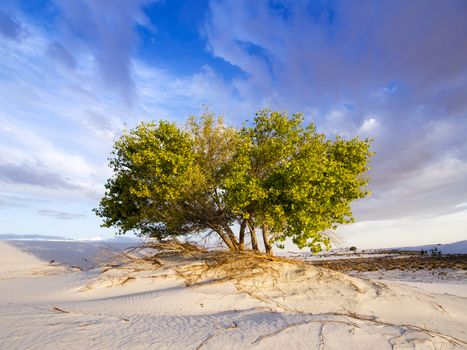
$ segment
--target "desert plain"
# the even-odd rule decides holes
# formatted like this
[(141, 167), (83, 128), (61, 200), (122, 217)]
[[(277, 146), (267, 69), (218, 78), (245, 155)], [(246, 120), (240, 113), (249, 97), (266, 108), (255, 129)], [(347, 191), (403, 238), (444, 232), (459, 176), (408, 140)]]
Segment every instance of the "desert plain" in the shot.
[[(308, 259), (304, 255), (290, 254), (284, 257), (272, 257), (251, 253), (232, 253), (216, 250), (208, 250), (189, 244), (169, 242), (135, 247), (128, 243), (37, 241), (0, 241), (0, 349), (317, 349), (436, 349), (467, 349), (467, 284), (465, 258), (459, 255), (444, 267), (420, 267), (419, 256), (404, 253), (393, 259), (408, 259), (393, 269), (385, 268), (391, 264), (374, 268), (374, 264), (388, 255), (369, 255), (312, 258)], [(362, 259), (373, 261), (367, 270)], [(405, 264), (414, 268), (400, 268)]]

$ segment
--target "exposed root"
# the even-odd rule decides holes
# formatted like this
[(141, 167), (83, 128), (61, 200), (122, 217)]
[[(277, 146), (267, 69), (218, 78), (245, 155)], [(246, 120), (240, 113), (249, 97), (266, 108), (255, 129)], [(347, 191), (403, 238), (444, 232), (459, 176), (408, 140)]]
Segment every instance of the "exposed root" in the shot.
[(196, 348), (196, 350), (200, 350), (208, 341), (214, 337), (215, 333), (212, 333), (204, 339)]
[(324, 340), (324, 329), (326, 325), (326, 323), (324, 323), (321, 325), (320, 332), (320, 344), (319, 342), (317, 350), (323, 350), (324, 348), (325, 341)]
[(118, 284), (120, 285), (124, 285), (130, 281), (134, 280), (137, 278), (130, 276), (128, 277), (127, 277), (122, 281)]
[(395, 346), (397, 345), (396, 341), (401, 338), (407, 333), (407, 329), (401, 329), (401, 331), (399, 335), (395, 337), (389, 339), (388, 342), (391, 345), (392, 349), (392, 350), (396, 350)]
[[(359, 328), (359, 326), (355, 323), (346, 321), (338, 320), (318, 320), (312, 319), (314, 320), (310, 320), (298, 322), (290, 324), (285, 327), (278, 330), (274, 332), (264, 335), (258, 337), (251, 342), (252, 346), (259, 343), (265, 339), (279, 334), (293, 327), (299, 326), (312, 323), (321, 323), (322, 325), (320, 329), (320, 338), (321, 338), (323, 330), (324, 330), (324, 325), (332, 323), (337, 324), (343, 324), (348, 325)], [(323, 343), (324, 345), (324, 341), (323, 339)], [(318, 348), (321, 349), (323, 348)]]
[(279, 257), (275, 257), (250, 251), (239, 252), (217, 251), (212, 251), (199, 255), (199, 259), (203, 262), (201, 264), (188, 266), (187, 268), (181, 268), (177, 271), (181, 277), (185, 278), (188, 285), (222, 282), (233, 280), (237, 281), (249, 279), (264, 275), (277, 277), (279, 273), (277, 267), (272, 263), (279, 262), (297, 265), (303, 265), (303, 263)]
[(458, 345), (467, 345), (467, 342), (457, 338), (450, 336), (445, 335), (431, 330), (427, 328), (414, 325), (406, 324), (396, 324), (376, 319), (376, 317), (372, 316), (359, 315), (353, 312), (349, 312), (345, 313), (331, 313), (334, 315), (346, 316), (366, 322), (370, 322), (379, 325), (389, 326), (399, 328), (406, 330), (419, 331), (427, 334), (433, 337), (439, 337), (447, 341), (451, 344)]
[(299, 310), (287, 306), (283, 304), (278, 302), (271, 298), (259, 288), (255, 285), (253, 291), (249, 289), (244, 288), (240, 283), (236, 283), (236, 286), (239, 291), (247, 294), (251, 297), (257, 300), (262, 302), (267, 305), (273, 305), (276, 309), (272, 307), (267, 308), (272, 312), (276, 312), (278, 308), (279, 309), (286, 312), (303, 313)]
[(154, 257), (161, 257), (175, 255), (187, 257), (196, 257), (207, 252), (207, 249), (199, 245), (193, 243), (187, 242), (181, 242), (175, 239), (171, 239), (173, 240), (168, 240), (156, 242), (151, 242), (146, 244), (145, 247), (155, 249), (159, 251)]
[[(278, 267), (274, 266), (276, 262), (304, 266), (302, 262), (285, 258), (272, 256), (252, 251), (241, 251), (235, 252), (219, 250), (209, 251), (203, 247), (189, 242), (181, 242), (177, 240), (166, 240), (168, 241), (152, 242), (147, 243), (143, 246), (131, 248), (122, 253), (123, 261), (113, 264), (108, 264), (102, 268), (102, 274), (113, 269), (129, 269), (136, 272), (135, 266), (138, 262), (145, 263), (149, 262), (158, 267), (165, 265), (169, 261), (171, 257), (180, 257), (189, 258), (189, 262), (199, 261), (199, 263), (191, 264), (183, 264), (177, 268), (177, 274), (186, 280), (187, 285), (193, 285), (209, 283), (224, 282), (230, 280), (242, 280), (254, 278), (263, 275), (270, 277), (278, 275)], [(148, 249), (154, 249), (156, 253), (148, 254), (145, 250)], [(131, 262), (131, 266), (127, 265)]]
[(234, 320), (233, 323), (231, 326), (224, 327), (222, 328), (218, 328), (215, 330), (204, 339), (203, 340), (196, 348), (196, 350), (198, 350), (205, 346), (209, 340), (213, 338), (216, 334), (222, 331), (234, 329), (238, 328), (239, 326)]
[(53, 310), (59, 313), (69, 313), (69, 311), (66, 311), (56, 306), (53, 306), (52, 310)]
[[(463, 346), (467, 345), (465, 341), (430, 330), (426, 328), (413, 325), (403, 324), (395, 324), (375, 319), (376, 317), (360, 315), (350, 312), (346, 313), (332, 313), (320, 314), (320, 316), (338, 316), (348, 318), (352, 318), (367, 323), (371, 323), (382, 326), (392, 327), (400, 330), (400, 334), (398, 336), (388, 339), (388, 343), (393, 347), (391, 348), (395, 350), (397, 345), (396, 341), (406, 335), (410, 331), (420, 332), (429, 336), (432, 343), (436, 338), (440, 338), (452, 345)], [(321, 325), (319, 333), (319, 342), (317, 346), (317, 350), (323, 350), (325, 345), (325, 338), (324, 334), (325, 326), (329, 324), (342, 324), (357, 328), (361, 328), (358, 323), (344, 320), (332, 320), (314, 319), (290, 324), (274, 332), (264, 335), (258, 337), (251, 342), (252, 345), (257, 344), (266, 339), (277, 335), (293, 327), (314, 323), (320, 323)]]

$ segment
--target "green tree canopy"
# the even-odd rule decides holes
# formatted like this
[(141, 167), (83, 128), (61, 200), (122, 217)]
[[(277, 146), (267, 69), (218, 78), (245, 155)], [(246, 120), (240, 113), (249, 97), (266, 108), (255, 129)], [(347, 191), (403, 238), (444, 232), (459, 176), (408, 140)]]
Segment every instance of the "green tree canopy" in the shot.
[(370, 140), (357, 138), (328, 140), (325, 135), (317, 132), (313, 124), (304, 125), (303, 114), (289, 115), (264, 109), (258, 112), (251, 125), (236, 129), (225, 126), (221, 119), (209, 114), (189, 119), (184, 130), (169, 122), (141, 123), (135, 128), (125, 132), (115, 144), (109, 161), (115, 175), (107, 181), (105, 194), (95, 212), (104, 219), (103, 227), (118, 227), (120, 234), (130, 231), (158, 238), (181, 236), (208, 230), (217, 233), (230, 250), (245, 250), (245, 236), (248, 231), (253, 249), (259, 250), (255, 231), (260, 228), (266, 252), (272, 253), (272, 244), (279, 245), (289, 237), (300, 248), (309, 247), (315, 252), (329, 246), (329, 239), (323, 232), (354, 221), (350, 206), (351, 200), (366, 197), (368, 180), (365, 174), (370, 155)]

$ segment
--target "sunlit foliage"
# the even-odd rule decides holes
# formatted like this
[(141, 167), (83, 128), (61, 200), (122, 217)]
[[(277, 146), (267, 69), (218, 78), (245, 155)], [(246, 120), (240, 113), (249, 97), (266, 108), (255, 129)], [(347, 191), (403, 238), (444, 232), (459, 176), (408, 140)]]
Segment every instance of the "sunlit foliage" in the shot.
[(279, 246), (289, 237), (299, 248), (308, 247), (315, 252), (330, 246), (329, 237), (322, 232), (354, 221), (350, 206), (351, 201), (367, 196), (368, 179), (365, 175), (370, 155), (370, 140), (357, 138), (328, 140), (325, 135), (317, 132), (314, 124), (305, 124), (303, 115), (263, 110), (257, 113), (253, 121), (240, 129), (226, 127), (221, 119), (207, 113), (199, 118), (191, 117), (183, 129), (169, 122), (143, 123), (125, 132), (115, 144), (109, 163), (115, 175), (106, 183), (106, 193), (95, 212), (103, 218), (105, 227), (116, 226), (121, 234), (131, 231), (157, 238), (172, 237), (207, 231), (216, 232), (230, 250), (245, 250), (245, 234), (249, 234), (253, 249), (258, 249), (256, 230), (261, 230), (265, 252), (272, 253), (272, 244)]

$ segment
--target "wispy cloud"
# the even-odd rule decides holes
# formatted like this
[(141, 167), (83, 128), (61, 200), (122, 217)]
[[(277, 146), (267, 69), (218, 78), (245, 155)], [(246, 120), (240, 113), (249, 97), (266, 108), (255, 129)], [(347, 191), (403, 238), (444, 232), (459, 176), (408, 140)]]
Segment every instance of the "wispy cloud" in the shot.
[[(115, 92), (107, 89), (95, 77), (93, 58), (90, 54), (81, 54), (72, 58), (62, 51), (63, 47), (40, 28), (24, 20), (23, 25), (29, 32), (28, 37), (21, 43), (7, 43), (0, 48), (0, 53), (4, 59), (0, 63), (0, 70), (7, 72), (6, 76), (0, 76), (0, 136), (0, 183), (10, 195), (25, 195), (33, 193), (36, 197), (65, 198), (88, 202), (88, 206), (94, 207), (104, 190), (104, 182), (111, 174), (106, 165), (106, 160), (111, 150), (113, 142), (125, 126), (130, 127), (143, 119), (171, 119), (183, 122), (188, 115), (200, 112), (205, 104), (216, 110), (224, 110), (236, 102), (231, 87), (208, 66), (200, 67), (200, 71), (191, 76), (177, 76), (156, 67), (151, 67), (139, 60), (132, 58), (133, 99), (135, 103), (131, 106)], [(50, 55), (59, 55), (65, 62), (61, 65), (50, 65)], [(205, 92), (212, 88), (212, 93)]]
[(80, 186), (75, 185), (58, 173), (54, 173), (49, 171), (39, 164), (22, 164), (18, 165), (9, 163), (0, 163), (0, 181), (10, 183), (23, 184), (56, 189), (78, 189)]
[(85, 215), (83, 214), (68, 213), (68, 212), (59, 211), (47, 209), (40, 209), (37, 211), (40, 215), (44, 216), (49, 217), (60, 220), (72, 220), (85, 217)]
[(54, 42), (49, 45), (49, 52), (50, 56), (65, 67), (72, 70), (76, 68), (77, 64), (75, 57), (70, 54), (61, 44), (57, 42)]
[(56, 56), (59, 60), (67, 64), (75, 59), (70, 55), (80, 55), (83, 51), (92, 55), (96, 63), (100, 75), (107, 87), (120, 92), (124, 98), (130, 101), (134, 84), (132, 76), (132, 58), (138, 42), (138, 38), (135, 28), (141, 26), (152, 28), (150, 21), (144, 14), (143, 8), (156, 0), (138, 0), (100, 1), (86, 0), (77, 2), (73, 1), (57, 1), (56, 4), (60, 10), (62, 17), (59, 22), (61, 33), (60, 43), (54, 45)]
[[(197, 35), (200, 30), (209, 53), (238, 68), (242, 73), (227, 79), (220, 68), (201, 61), (198, 68), (183, 74), (158, 60), (138, 56), (144, 43), (140, 32), (157, 33), (157, 27), (146, 10), (155, 2), (150, 0), (86, 1), (54, 1), (48, 3), (56, 15), (46, 25), (22, 12), (14, 2), (0, 6), (0, 164), (1, 208), (6, 215), (32, 215), (38, 220), (52, 220), (53, 216), (40, 215), (39, 210), (85, 212), (96, 205), (110, 172), (106, 165), (113, 141), (125, 129), (144, 119), (169, 119), (182, 123), (188, 115), (201, 113), (204, 105), (216, 112), (225, 114), (230, 124), (239, 124), (263, 106), (302, 112), (328, 135), (374, 137), (373, 149), (376, 153), (371, 165), (373, 197), (357, 202), (354, 207), (357, 217), (370, 225), (357, 226), (368, 232), (387, 222), (421, 222), (442, 215), (466, 215), (458, 205), (467, 199), (467, 77), (466, 6), (462, 1), (438, 2), (415, 1), (363, 2), (358, 6), (345, 2), (283, 1), (279, 7), (275, 1), (210, 1), (203, 29), (193, 28)], [(84, 227), (95, 235), (99, 229), (97, 220)], [(64, 228), (67, 220), (55, 221), (56, 230)], [(50, 205), (39, 205), (37, 200), (51, 199)], [(207, 50), (202, 46), (192, 50)], [(26, 198), (15, 202), (12, 198)]]
[(376, 137), (373, 145), (376, 155), (372, 162), (372, 180), (373, 199), (354, 206), (357, 214), (366, 218), (394, 218), (417, 215), (434, 215), (452, 211), (455, 204), (467, 196), (467, 175), (464, 170), (467, 164), (467, 128), (467, 101), (459, 96), (467, 94), (467, 44), (463, 38), (467, 33), (467, 9), (461, 1), (446, 3), (417, 1), (393, 1), (382, 4), (366, 2), (356, 6), (348, 2), (322, 2), (320, 6), (305, 1), (285, 2), (286, 13), (266, 2), (228, 1), (210, 1), (211, 16), (207, 28), (207, 35), (212, 52), (242, 69), (247, 74), (234, 82), (241, 99), (259, 104), (264, 101), (276, 108), (286, 108), (293, 111), (314, 111), (310, 116), (322, 130), (331, 135)]

